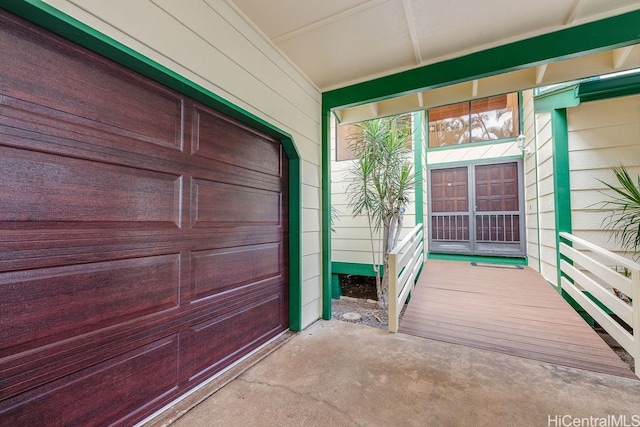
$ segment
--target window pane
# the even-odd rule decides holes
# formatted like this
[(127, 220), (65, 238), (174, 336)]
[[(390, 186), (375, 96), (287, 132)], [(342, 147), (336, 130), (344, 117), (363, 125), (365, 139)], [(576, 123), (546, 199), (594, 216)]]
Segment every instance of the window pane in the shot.
[(429, 148), (438, 147), (516, 137), (519, 133), (518, 99), (518, 92), (504, 95), (470, 101), (443, 107), (433, 108), (428, 111), (429, 123)]
[(503, 95), (471, 101), (471, 142), (485, 141), (515, 137), (519, 134), (518, 123), (518, 93)]
[(465, 102), (448, 106), (435, 108), (428, 111), (429, 121), (429, 147), (438, 147), (461, 144), (469, 142), (469, 103)]

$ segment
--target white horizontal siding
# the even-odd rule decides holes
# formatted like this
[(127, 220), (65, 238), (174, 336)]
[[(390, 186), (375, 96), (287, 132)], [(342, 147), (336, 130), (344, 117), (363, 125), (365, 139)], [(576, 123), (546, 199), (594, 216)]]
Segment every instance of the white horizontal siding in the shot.
[(618, 185), (611, 168), (623, 164), (635, 181), (640, 171), (640, 95), (585, 103), (567, 110), (567, 118), (569, 134), (569, 149), (572, 214), (572, 226), (574, 234), (593, 243), (625, 256), (632, 257), (633, 255), (625, 252), (605, 228), (606, 220), (612, 213), (612, 206), (607, 206), (603, 203), (613, 194), (601, 181)]
[(535, 115), (535, 152), (532, 156), (537, 170), (537, 183), (536, 187), (538, 208), (537, 219), (538, 231), (538, 242), (530, 242), (531, 253), (539, 252), (539, 271), (549, 282), (557, 286), (556, 232), (555, 213), (553, 163), (553, 150), (551, 118), (550, 113), (540, 113)]

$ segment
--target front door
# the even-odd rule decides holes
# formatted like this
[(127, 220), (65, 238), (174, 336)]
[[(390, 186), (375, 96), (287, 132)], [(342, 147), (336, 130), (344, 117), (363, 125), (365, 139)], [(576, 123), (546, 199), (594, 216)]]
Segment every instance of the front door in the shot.
[(493, 256), (525, 256), (524, 219), (522, 196), (521, 161), (487, 164), (473, 164), (449, 168), (436, 168), (430, 169), (429, 177), (430, 181), (429, 206), (430, 223), (429, 232), (429, 252)]

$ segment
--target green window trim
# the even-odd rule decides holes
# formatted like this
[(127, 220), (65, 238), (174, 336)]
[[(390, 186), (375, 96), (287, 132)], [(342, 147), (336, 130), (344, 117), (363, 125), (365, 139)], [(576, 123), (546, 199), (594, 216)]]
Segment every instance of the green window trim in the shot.
[(68, 15), (39, 0), (21, 0), (3, 3), (0, 7), (74, 42), (200, 102), (248, 125), (280, 140), (289, 161), (289, 277), (289, 328), (294, 331), (302, 331), (302, 228), (301, 224), (302, 206), (301, 159), (292, 136), (278, 128), (173, 71)]

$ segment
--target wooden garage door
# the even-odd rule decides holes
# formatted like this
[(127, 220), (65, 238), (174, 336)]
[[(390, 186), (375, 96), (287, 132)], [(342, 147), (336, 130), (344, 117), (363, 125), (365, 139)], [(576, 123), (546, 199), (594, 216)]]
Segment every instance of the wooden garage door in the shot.
[(288, 328), (287, 223), (287, 160), (278, 141), (246, 127), (206, 107), (4, 12), (0, 14), (0, 214), (0, 425), (80, 425), (132, 424), (148, 415)]

